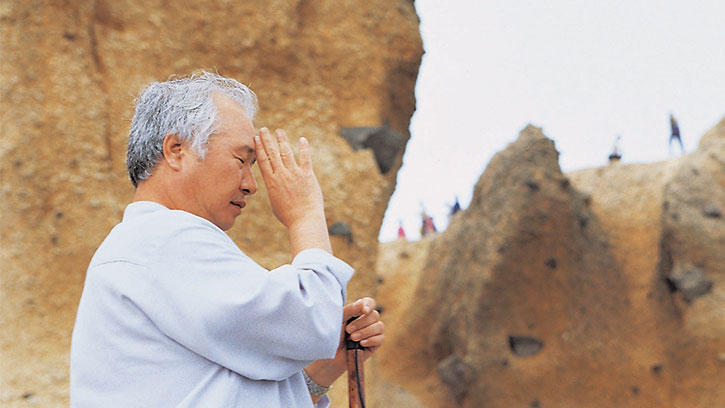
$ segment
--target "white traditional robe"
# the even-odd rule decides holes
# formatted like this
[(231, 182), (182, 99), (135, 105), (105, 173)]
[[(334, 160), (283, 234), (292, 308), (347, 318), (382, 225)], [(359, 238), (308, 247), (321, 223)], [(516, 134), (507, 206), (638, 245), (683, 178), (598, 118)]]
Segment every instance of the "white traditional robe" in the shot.
[[(70, 396), (73, 407), (313, 407), (301, 372), (302, 368), (315, 360), (333, 358), (339, 341), (346, 286), (354, 271), (349, 265), (320, 249), (301, 251), (290, 264), (268, 271), (246, 256), (225, 233), (209, 221), (184, 211), (172, 210), (154, 202), (134, 202), (127, 207), (122, 222), (114, 227), (95, 254), (89, 266), (72, 336)], [(325, 406), (330, 403), (325, 396), (318, 406)]]

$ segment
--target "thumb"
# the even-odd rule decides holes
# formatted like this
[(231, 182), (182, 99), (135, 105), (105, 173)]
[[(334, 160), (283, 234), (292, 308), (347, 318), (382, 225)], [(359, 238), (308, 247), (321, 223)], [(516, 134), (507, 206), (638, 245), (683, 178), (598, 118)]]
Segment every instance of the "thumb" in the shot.
[(364, 315), (371, 312), (375, 306), (375, 301), (371, 298), (363, 298), (355, 301), (354, 303), (346, 305), (343, 309), (343, 320), (346, 322), (355, 317)]

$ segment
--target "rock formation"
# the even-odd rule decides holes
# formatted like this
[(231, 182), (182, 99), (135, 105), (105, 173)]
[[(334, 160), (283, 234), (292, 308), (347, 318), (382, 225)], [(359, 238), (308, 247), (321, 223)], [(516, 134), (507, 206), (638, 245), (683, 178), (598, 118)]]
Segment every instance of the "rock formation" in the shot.
[[(379, 257), (398, 260), (396, 271), (381, 284), (378, 299), (386, 311), (388, 344), (377, 359), (388, 389), (398, 389), (386, 398), (397, 398), (399, 407), (514, 407), (580, 406), (593, 407), (711, 407), (725, 404), (722, 382), (725, 377), (725, 224), (721, 214), (725, 201), (725, 120), (703, 137), (698, 151), (675, 160), (649, 164), (614, 164), (564, 175), (559, 169), (555, 147), (537, 128), (527, 126), (516, 140), (492, 159), (476, 186), (470, 207), (455, 217), (447, 231), (416, 249), (413, 243), (403, 251), (416, 257), (401, 257), (400, 243), (384, 244)], [(416, 289), (406, 288), (408, 303), (403, 305), (388, 282), (407, 278)], [(387, 302), (395, 302), (397, 309), (387, 307)]]
[[(0, 197), (0, 280), (0, 406), (13, 406), (31, 402), (44, 406), (67, 406), (68, 360), (71, 331), (87, 265), (92, 254), (110, 228), (118, 222), (133, 192), (125, 172), (125, 148), (134, 95), (147, 83), (204, 68), (241, 80), (257, 92), (261, 104), (256, 126), (284, 127), (292, 137), (306, 136), (312, 144), (314, 164), (324, 192), (329, 225), (346, 226), (346, 234), (333, 236), (334, 251), (359, 271), (348, 289), (351, 298), (368, 294), (375, 284), (374, 268), (378, 232), (400, 165), (414, 104), (414, 86), (422, 53), (417, 17), (412, 2), (405, 0), (341, 1), (293, 0), (220, 2), (207, 0), (193, 2), (84, 0), (1, 2), (0, 9)], [(229, 233), (243, 250), (269, 268), (289, 261), (287, 236), (269, 209), (262, 183), (258, 193), (250, 199), (246, 214)], [(384, 152), (386, 174), (380, 172), (379, 153), (364, 147), (356, 151), (341, 135), (342, 128), (383, 128), (403, 139), (393, 151)]]
[[(109, 229), (117, 223), (133, 192), (125, 173), (124, 154), (133, 96), (148, 82), (206, 67), (250, 84), (261, 100), (256, 126), (283, 127), (293, 136), (305, 136), (311, 141), (316, 171), (321, 183), (335, 252), (358, 269), (348, 291), (351, 298), (376, 292), (386, 324), (387, 343), (367, 365), (368, 406), (409, 407), (725, 407), (725, 219), (725, 120), (702, 138), (698, 151), (674, 160), (649, 164), (620, 164), (562, 175), (553, 143), (534, 127), (525, 128), (518, 139), (493, 159), (476, 186), (471, 207), (455, 216), (447, 231), (429, 240), (386, 244), (378, 257), (378, 230), (400, 166), (414, 104), (414, 84), (422, 52), (416, 13), (410, 0), (334, 1), (309, 0), (160, 2), (94, 0), (30, 1), (0, 2), (0, 311), (0, 406), (63, 406), (68, 404), (68, 359), (71, 330), (88, 260)], [(230, 234), (245, 251), (269, 268), (289, 260), (286, 233), (269, 211), (263, 184), (260, 190)], [(346, 406), (345, 384), (340, 382), (332, 391), (335, 408)]]
[(725, 118), (701, 138), (697, 151), (674, 160), (646, 165), (615, 166), (572, 173), (571, 178), (576, 187), (592, 194), (593, 208), (605, 226), (622, 269), (628, 277), (633, 309), (638, 320), (633, 322), (642, 332), (641, 340), (634, 343), (640, 356), (653, 356), (657, 351), (659, 362), (652, 362), (651, 369), (661, 368), (661, 374), (670, 383), (660, 392), (668, 393), (672, 407), (696, 407), (719, 406), (725, 404), (725, 391), (722, 386), (725, 375), (725, 247), (725, 221), (716, 214), (725, 206)]

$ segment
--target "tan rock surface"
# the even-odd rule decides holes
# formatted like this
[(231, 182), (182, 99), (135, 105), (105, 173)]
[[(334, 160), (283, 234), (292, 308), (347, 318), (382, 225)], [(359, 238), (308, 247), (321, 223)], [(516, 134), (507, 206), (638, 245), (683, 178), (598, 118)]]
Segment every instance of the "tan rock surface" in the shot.
[[(339, 136), (342, 128), (387, 126), (405, 139), (414, 104), (413, 89), (422, 50), (412, 1), (337, 1), (155, 2), (95, 0), (0, 2), (0, 228), (0, 406), (67, 406), (68, 356), (71, 329), (87, 263), (98, 244), (119, 219), (133, 192), (125, 174), (124, 154), (133, 96), (145, 83), (199, 68), (213, 68), (250, 84), (261, 100), (257, 126), (285, 127), (291, 135), (310, 138), (330, 224), (344, 223), (351, 234), (332, 237), (336, 253), (359, 270), (350, 287), (350, 298), (376, 293), (385, 320), (388, 343), (366, 366), (369, 406), (422, 407), (535, 407), (725, 407), (725, 281), (725, 230), (722, 211), (725, 207), (725, 120), (702, 138), (698, 152), (661, 163), (610, 166), (562, 175), (553, 144), (537, 128), (527, 127), (518, 140), (494, 158), (479, 181), (470, 207), (454, 219), (448, 230), (431, 241), (386, 243), (378, 257), (377, 234), (403, 152), (395, 154), (390, 173), (381, 174), (371, 149), (355, 150)], [(245, 251), (270, 268), (289, 259), (284, 229), (270, 216), (263, 186), (247, 211), (230, 234)], [(335, 407), (347, 406), (344, 379), (332, 391)]]
[[(702, 138), (697, 151), (674, 160), (646, 165), (612, 166), (601, 169), (577, 172), (571, 175), (574, 185), (592, 194), (595, 210), (612, 240), (613, 250), (629, 281), (630, 298), (638, 320), (631, 322), (642, 330), (642, 336), (632, 344), (640, 357), (648, 356), (655, 350), (660, 350), (663, 370), (670, 378), (670, 386), (661, 391), (670, 395), (672, 407), (703, 407), (725, 405), (725, 391), (722, 387), (725, 376), (725, 362), (721, 357), (725, 346), (725, 221), (722, 216), (707, 215), (709, 207), (721, 210), (725, 207), (725, 118)], [(680, 289), (671, 281), (677, 271), (701, 270), (700, 282), (710, 288), (694, 292)]]
[[(553, 145), (537, 128), (524, 128), (518, 140), (494, 157), (476, 186), (471, 206), (455, 218), (444, 233), (417, 250), (413, 243), (404, 252), (415, 254), (411, 264), (399, 263), (397, 274), (418, 285), (412, 297), (400, 296), (383, 281), (378, 298), (381, 303), (397, 301), (400, 308), (391, 309), (386, 317), (388, 342), (377, 360), (384, 380), (408, 393), (402, 407), (516, 407), (707, 407), (724, 405), (725, 351), (725, 297), (723, 293), (725, 222), (719, 213), (725, 205), (725, 119), (702, 139), (698, 151), (678, 159), (648, 164), (614, 165), (562, 175)], [(673, 270), (700, 269), (695, 292), (671, 283)], [(380, 259), (400, 253), (399, 243), (381, 245)]]
[[(249, 84), (258, 94), (261, 107), (256, 126), (284, 127), (292, 137), (306, 136), (311, 142), (316, 170), (325, 194), (328, 222), (347, 224), (354, 238), (333, 237), (334, 251), (359, 270), (348, 291), (353, 298), (369, 293), (376, 283), (374, 269), (379, 227), (393, 187), (402, 152), (398, 151), (390, 172), (381, 174), (370, 149), (355, 151), (339, 135), (341, 128), (385, 125), (408, 140), (408, 124), (414, 108), (414, 85), (422, 52), (417, 17), (411, 1), (320, 1), (316, 0), (220, 2), (214, 1), (179, 2), (155, 1), (66, 0), (62, 1), (8, 1), (0, 3), (0, 195), (0, 260), (2, 267), (0, 286), (0, 406), (22, 406), (31, 402), (43, 406), (67, 406), (68, 363), (70, 336), (86, 266), (105, 234), (118, 222), (133, 192), (125, 172), (125, 146), (134, 96), (146, 83), (202, 68), (213, 69)], [(269, 210), (263, 186), (230, 234), (246, 252), (270, 268), (289, 260), (287, 236)]]

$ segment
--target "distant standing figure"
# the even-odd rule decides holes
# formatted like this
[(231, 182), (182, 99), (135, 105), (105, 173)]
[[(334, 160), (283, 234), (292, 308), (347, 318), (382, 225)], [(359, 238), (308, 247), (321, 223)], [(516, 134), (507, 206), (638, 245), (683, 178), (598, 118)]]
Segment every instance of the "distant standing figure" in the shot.
[(404, 240), (408, 239), (406, 237), (405, 231), (403, 227), (402, 220), (399, 220), (399, 225), (397, 238), (400, 240)]
[(615, 140), (612, 151), (608, 158), (610, 163), (616, 162), (620, 160), (622, 156), (619, 147), (619, 143), (621, 139), (622, 138), (619, 134)]
[(455, 202), (451, 208), (450, 215), (451, 216), (455, 215), (455, 214), (461, 210), (461, 207), (459, 202), (458, 197), (456, 197)]
[(422, 219), (421, 236), (425, 237), (426, 236), (435, 234), (437, 231), (433, 222), (433, 219), (424, 211), (422, 214)]
[(681, 154), (684, 154), (685, 150), (681, 138), (679, 126), (677, 121), (671, 113), (670, 115), (671, 135), (669, 139), (669, 143), (670, 155), (672, 152), (672, 143), (674, 139), (679, 143), (680, 149)]

